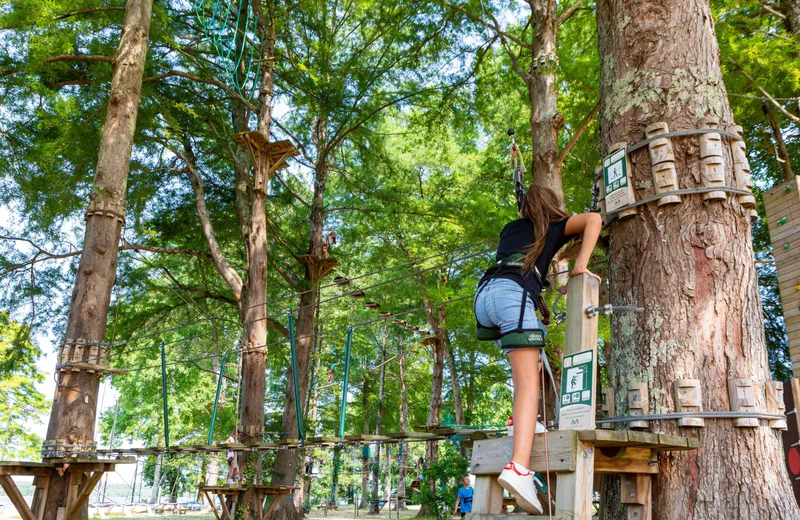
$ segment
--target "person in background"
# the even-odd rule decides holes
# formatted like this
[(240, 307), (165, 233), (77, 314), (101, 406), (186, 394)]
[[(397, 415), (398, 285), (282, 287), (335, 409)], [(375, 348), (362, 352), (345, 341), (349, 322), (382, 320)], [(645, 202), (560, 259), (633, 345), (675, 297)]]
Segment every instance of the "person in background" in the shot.
[[(226, 457), (229, 468), (228, 467), (227, 482), (229, 484), (236, 484), (239, 474), (239, 468), (234, 451), (228, 451)], [(236, 430), (234, 430), (225, 442), (227, 444), (237, 444), (236, 434)]]
[(453, 516), (460, 512), (461, 518), (464, 518), (467, 513), (471, 512), (473, 499), (474, 490), (470, 485), (470, 479), (468, 476), (464, 476), (461, 481), (462, 486), (458, 491), (457, 499), (454, 508)]

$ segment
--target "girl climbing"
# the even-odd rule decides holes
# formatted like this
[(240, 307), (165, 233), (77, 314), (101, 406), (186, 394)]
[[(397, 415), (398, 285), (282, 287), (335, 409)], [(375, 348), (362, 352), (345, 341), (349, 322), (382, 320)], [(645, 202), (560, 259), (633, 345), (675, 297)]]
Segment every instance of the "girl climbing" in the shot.
[(589, 259), (600, 233), (602, 223), (599, 213), (587, 213), (570, 216), (562, 209), (561, 201), (551, 189), (533, 185), (521, 199), (519, 218), (505, 225), (500, 235), (495, 264), (484, 275), (479, 283), (474, 308), (479, 327), (503, 335), (525, 331), (519, 342), (502, 342), (510, 360), (514, 390), (513, 416), (514, 420), (513, 455), (498, 479), (499, 484), (514, 496), (521, 507), (529, 513), (542, 514), (542, 507), (538, 499), (532, 472), (526, 469), (530, 462), (539, 400), (539, 368), (545, 329), (535, 314), (541, 290), (547, 285), (546, 275), (550, 264), (558, 252), (569, 242), (574, 241), (558, 258), (563, 259), (576, 259), (570, 276), (586, 273), (599, 278), (587, 269)]

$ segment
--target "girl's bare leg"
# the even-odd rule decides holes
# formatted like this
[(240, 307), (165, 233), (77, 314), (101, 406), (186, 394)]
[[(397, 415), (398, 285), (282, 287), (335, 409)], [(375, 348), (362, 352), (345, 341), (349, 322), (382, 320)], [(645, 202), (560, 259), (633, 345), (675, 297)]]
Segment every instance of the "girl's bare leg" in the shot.
[(539, 405), (539, 361), (541, 348), (510, 351), (508, 354), (511, 366), (514, 391), (513, 417), (514, 421), (513, 448), (512, 461), (528, 469), (530, 465), (535, 428)]

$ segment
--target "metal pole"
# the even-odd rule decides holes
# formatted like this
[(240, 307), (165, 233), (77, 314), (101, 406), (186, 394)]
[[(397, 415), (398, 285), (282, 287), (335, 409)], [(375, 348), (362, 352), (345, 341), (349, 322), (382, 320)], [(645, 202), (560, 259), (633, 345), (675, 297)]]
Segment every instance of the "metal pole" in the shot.
[(340, 413), (339, 430), (338, 437), (343, 438), (345, 429), (347, 396), (349, 383), (350, 363), (353, 328), (351, 324), (348, 328), (348, 332), (345, 353), (345, 368), (343, 385), (342, 390), (342, 397)]
[(211, 445), (213, 441), (213, 436), (217, 414), (222, 385), (224, 377), (224, 372), (226, 361), (227, 353), (224, 353), (221, 359), (220, 370), (216, 390), (208, 438), (207, 444)]
[(169, 452), (170, 449), (169, 436), (168, 407), (168, 400), (166, 380), (166, 360), (164, 343), (162, 340), (161, 345), (161, 355), (162, 377), (162, 394), (163, 408), (164, 430), (166, 451)]
[(300, 393), (297, 356), (296, 347), (295, 328), (293, 314), (291, 308), (288, 312), (288, 321), (290, 336), (290, 344), (292, 371), (292, 378), (294, 389), (295, 408), (298, 432), (298, 439), (302, 445), (305, 439), (304, 434), (302, 409), (302, 405), (300, 397)]

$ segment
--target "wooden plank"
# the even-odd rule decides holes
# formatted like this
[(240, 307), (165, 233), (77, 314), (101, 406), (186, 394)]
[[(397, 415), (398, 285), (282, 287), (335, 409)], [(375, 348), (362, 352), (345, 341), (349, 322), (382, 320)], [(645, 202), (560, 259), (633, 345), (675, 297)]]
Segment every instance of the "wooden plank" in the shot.
[[(688, 446), (687, 438), (682, 436), (665, 434), (658, 434), (659, 449), (662, 451), (680, 451), (689, 449)], [(662, 449), (666, 447), (669, 449)]]
[[(513, 451), (513, 437), (499, 438), (475, 441), (473, 451), (471, 468), (474, 475), (498, 475), (511, 458)], [(567, 431), (551, 432), (547, 433), (549, 461), (549, 468), (551, 472), (573, 471), (576, 466), (577, 431)], [(545, 472), (547, 467), (545, 456), (545, 434), (535, 434), (529, 469), (536, 472)]]
[(578, 436), (579, 440), (591, 443), (598, 447), (609, 447), (628, 446), (628, 430), (583, 430), (578, 432)]
[(503, 489), (497, 481), (497, 475), (478, 475), (476, 477), (473, 495), (473, 512), (484, 514), (498, 514), (502, 512), (503, 500)]
[(595, 450), (591, 444), (579, 441), (577, 447), (576, 466), (574, 472), (557, 474), (556, 509), (554, 517), (564, 517), (576, 520), (590, 520), (593, 514), (592, 505)]
[(594, 470), (595, 474), (618, 474), (629, 473), (652, 474), (658, 474), (659, 470), (658, 459), (653, 450), (649, 448), (634, 448), (623, 448), (619, 455), (612, 456), (608, 456), (604, 453), (606, 450), (600, 449), (596, 450), (595, 455)]
[[(797, 193), (798, 183), (800, 180), (796, 175), (794, 178), (783, 181), (764, 193), (763, 196), (766, 204), (766, 200), (772, 201), (782, 196), (786, 196), (791, 193)], [(785, 187), (791, 183), (793, 190), (787, 192)]]
[(652, 520), (652, 477), (649, 475), (626, 475), (621, 476), (621, 503), (627, 504), (627, 514), (628, 520)]
[(659, 434), (647, 432), (635, 431), (628, 431), (628, 446), (636, 446), (659, 447)]
[(465, 516), (465, 520), (570, 520), (572, 519), (554, 517), (514, 514), (489, 514), (473, 512), (474, 513), (469, 513)]
[(0, 475), (0, 484), (8, 497), (23, 520), (36, 520), (33, 513), (27, 504), (12, 478), (8, 475)]
[(214, 502), (210, 495), (208, 491), (203, 489), (201, 485), (201, 491), (204, 495), (209, 505), (211, 510), (215, 516), (216, 520), (222, 520), (219, 515), (214, 504)]

